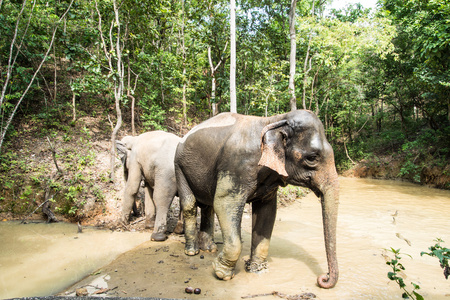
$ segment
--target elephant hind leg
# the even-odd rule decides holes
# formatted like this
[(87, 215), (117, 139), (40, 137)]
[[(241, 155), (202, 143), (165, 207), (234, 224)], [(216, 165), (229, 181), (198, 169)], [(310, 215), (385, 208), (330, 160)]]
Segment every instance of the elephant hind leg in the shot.
[(199, 237), (198, 235), (199, 245), (200, 249), (207, 252), (217, 252), (217, 246), (214, 241), (214, 210), (210, 205), (205, 207), (201, 208), (201, 219)]
[(183, 234), (184, 232), (184, 221), (183, 214), (181, 208), (181, 204), (180, 206), (180, 210), (179, 212), (177, 224), (174, 229), (173, 232), (177, 234)]
[(147, 184), (149, 183), (145, 183), (144, 191), (145, 195), (145, 228), (150, 229), (154, 228), (155, 222), (155, 213), (156, 215), (155, 205), (153, 201), (153, 189)]
[(184, 174), (177, 164), (175, 162), (175, 170), (178, 192), (182, 211), (184, 220), (185, 244), (185, 254), (191, 256), (195, 255), (199, 253), (198, 237), (197, 220), (197, 208), (195, 196), (189, 186)]
[(128, 224), (131, 211), (137, 194), (140, 186), (141, 178), (141, 173), (139, 167), (130, 167), (126, 184), (124, 192), (124, 195), (122, 203), (121, 222), (124, 224)]
[(153, 199), (155, 206), (156, 210), (156, 214), (154, 230), (150, 240), (157, 241), (163, 241), (167, 239), (166, 231), (167, 229), (167, 217), (170, 206), (176, 194), (176, 189), (175, 180), (171, 181), (169, 176), (162, 176), (156, 179), (155, 184), (153, 195)]
[(197, 211), (196, 200), (193, 194), (188, 194), (188, 195), (180, 197), (183, 211), (185, 238), (186, 242), (185, 247), (185, 254), (191, 256), (198, 254), (199, 252), (198, 233), (196, 215), (197, 217)]

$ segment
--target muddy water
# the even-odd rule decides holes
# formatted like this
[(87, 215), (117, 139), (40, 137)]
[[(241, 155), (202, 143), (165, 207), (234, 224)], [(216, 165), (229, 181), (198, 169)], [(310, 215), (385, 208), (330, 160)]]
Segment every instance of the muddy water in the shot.
[[(313, 293), (320, 299), (401, 299), (401, 290), (385, 276), (390, 269), (385, 262), (387, 253), (384, 249), (392, 247), (405, 253), (401, 261), (406, 269), (403, 274), (407, 288), (411, 288), (410, 281), (420, 285), (420, 293), (427, 299), (450, 299), (450, 281), (445, 280), (437, 259), (420, 255), (420, 251), (426, 251), (436, 237), (443, 238), (445, 246), (450, 247), (450, 192), (426, 188), (406, 183), (346, 178), (340, 178), (341, 190), (338, 226), (338, 258), (340, 270), (340, 279), (335, 289), (325, 290), (316, 287), (316, 277), (327, 271), (322, 229), (320, 203), (312, 193), (289, 207), (279, 209), (271, 243), (269, 257), (269, 272), (260, 274), (246, 273), (244, 269), (244, 259), (249, 258), (251, 217), (243, 215), (243, 249), (242, 256), (237, 265), (235, 278), (226, 282), (215, 279), (210, 265), (216, 254), (206, 253), (192, 257), (183, 254), (183, 237), (173, 235), (164, 243), (146, 241), (149, 233), (125, 233), (138, 247), (121, 255), (109, 264), (104, 263), (101, 269), (68, 289), (65, 294), (71, 294), (78, 287), (89, 285), (110, 288), (105, 295), (125, 297), (152, 297), (206, 299), (238, 299), (242, 297), (269, 294), (275, 291), (288, 295)], [(68, 269), (81, 270), (80, 256), (73, 266), (60, 266), (49, 272), (45, 270), (46, 266), (35, 267), (32, 263), (43, 258), (32, 255), (35, 249), (22, 252), (5, 247), (1, 236), (0, 258), (0, 298), (4, 298), (5, 292), (10, 290), (16, 280), (21, 282), (18, 287), (31, 286), (28, 295), (37, 295), (37, 286), (32, 291), (32, 284), (21, 277), (37, 275), (23, 275), (24, 270), (43, 268), (47, 277), (51, 273), (64, 274)], [(61, 247), (73, 250), (77, 247), (70, 244), (77, 240), (76, 233), (53, 237)], [(99, 255), (97, 260), (112, 247), (99, 248), (105, 238), (93, 233), (91, 246)], [(31, 241), (45, 247), (46, 234), (29, 234)], [(16, 266), (23, 268), (10, 276), (5, 276), (3, 270), (8, 263)], [(199, 287), (202, 291), (200, 295), (186, 294), (184, 290), (186, 286)], [(280, 299), (274, 295), (256, 297), (252, 299)], [(215, 235), (221, 249), (221, 235), (218, 230)], [(72, 284), (74, 277), (65, 280), (66, 286)], [(26, 247), (26, 241), (17, 242), (18, 247)], [(56, 279), (46, 277), (40, 284)], [(44, 293), (50, 294), (59, 289), (55, 288)], [(10, 254), (2, 255), (7, 248)], [(120, 239), (111, 235), (111, 239)]]
[(108, 230), (96, 230), (92, 228), (84, 228), (83, 233), (78, 234), (77, 225), (64, 223), (48, 224), (43, 223), (37, 224), (21, 224), (17, 222), (0, 222), (0, 299), (29, 296), (41, 296), (54, 294), (71, 284), (83, 278), (87, 275), (116, 258), (119, 254), (135, 247), (149, 238), (148, 233), (129, 233), (112, 232)]

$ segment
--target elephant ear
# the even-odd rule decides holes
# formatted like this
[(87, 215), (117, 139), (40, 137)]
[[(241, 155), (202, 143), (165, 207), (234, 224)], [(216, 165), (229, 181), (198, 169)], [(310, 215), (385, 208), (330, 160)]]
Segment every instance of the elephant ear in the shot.
[(286, 120), (282, 120), (268, 125), (263, 128), (261, 135), (261, 149), (262, 155), (258, 165), (267, 167), (277, 172), (280, 176), (289, 177), (285, 169), (285, 139), (287, 135), (286, 127), (288, 126)]

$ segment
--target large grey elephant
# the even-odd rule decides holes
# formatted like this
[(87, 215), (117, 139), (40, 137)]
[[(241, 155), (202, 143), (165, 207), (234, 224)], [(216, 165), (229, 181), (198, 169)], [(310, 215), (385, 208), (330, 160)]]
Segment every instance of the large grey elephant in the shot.
[[(126, 136), (120, 141), (116, 141), (116, 145), (118, 152), (124, 166), (124, 172), (126, 183), (123, 199), (121, 221), (126, 224), (128, 223), (130, 214), (141, 183), (141, 178), (144, 177), (145, 186), (144, 190), (145, 194), (145, 203), (146, 227), (150, 228), (154, 226), (154, 230), (152, 234), (151, 239), (155, 241), (163, 241), (167, 238), (166, 234), (167, 220), (167, 214), (174, 197), (177, 195), (177, 189), (174, 168), (174, 159), (176, 148), (181, 138), (173, 134), (161, 131), (151, 131), (135, 137), (131, 136)], [(182, 232), (182, 221), (179, 219), (175, 232)]]
[[(338, 267), (336, 255), (336, 230), (339, 190), (338, 176), (335, 167), (333, 150), (325, 137), (323, 125), (314, 113), (304, 110), (299, 110), (288, 113), (269, 117), (246, 116), (232, 113), (222, 113), (193, 128), (178, 145), (175, 160), (175, 169), (185, 225), (185, 254), (194, 256), (201, 249), (214, 249), (213, 212), (217, 215), (223, 235), (223, 249), (212, 263), (216, 276), (221, 279), (228, 280), (234, 276), (235, 265), (241, 253), (241, 222), (245, 203), (252, 203), (252, 238), (250, 259), (246, 263), (246, 270), (255, 272), (267, 268), (267, 260), (269, 245), (276, 215), (278, 187), (290, 184), (310, 188), (321, 200), (326, 253), (328, 262), (328, 274), (320, 275), (317, 280), (319, 286), (325, 288), (333, 288), (338, 280)], [(214, 208), (202, 211), (202, 224), (199, 234), (196, 224), (196, 205)]]

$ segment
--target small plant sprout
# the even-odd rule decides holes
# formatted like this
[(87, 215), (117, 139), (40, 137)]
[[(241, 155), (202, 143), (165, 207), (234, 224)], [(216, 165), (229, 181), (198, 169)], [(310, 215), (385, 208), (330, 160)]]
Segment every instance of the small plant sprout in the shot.
[(391, 272), (388, 272), (387, 276), (390, 280), (394, 281), (398, 284), (399, 288), (403, 290), (402, 297), (404, 299), (410, 299), (421, 300), (425, 299), (419, 294), (415, 291), (420, 289), (420, 286), (412, 282), (411, 283), (413, 286), (413, 290), (410, 292), (408, 291), (405, 283), (403, 278), (399, 276), (399, 272), (404, 271), (405, 267), (400, 263), (401, 255), (407, 255), (411, 257), (409, 254), (400, 253), (400, 249), (395, 250), (395, 249), (391, 247), (390, 250), (386, 250), (394, 254), (394, 258), (386, 262), (387, 265), (391, 266), (392, 270)]

